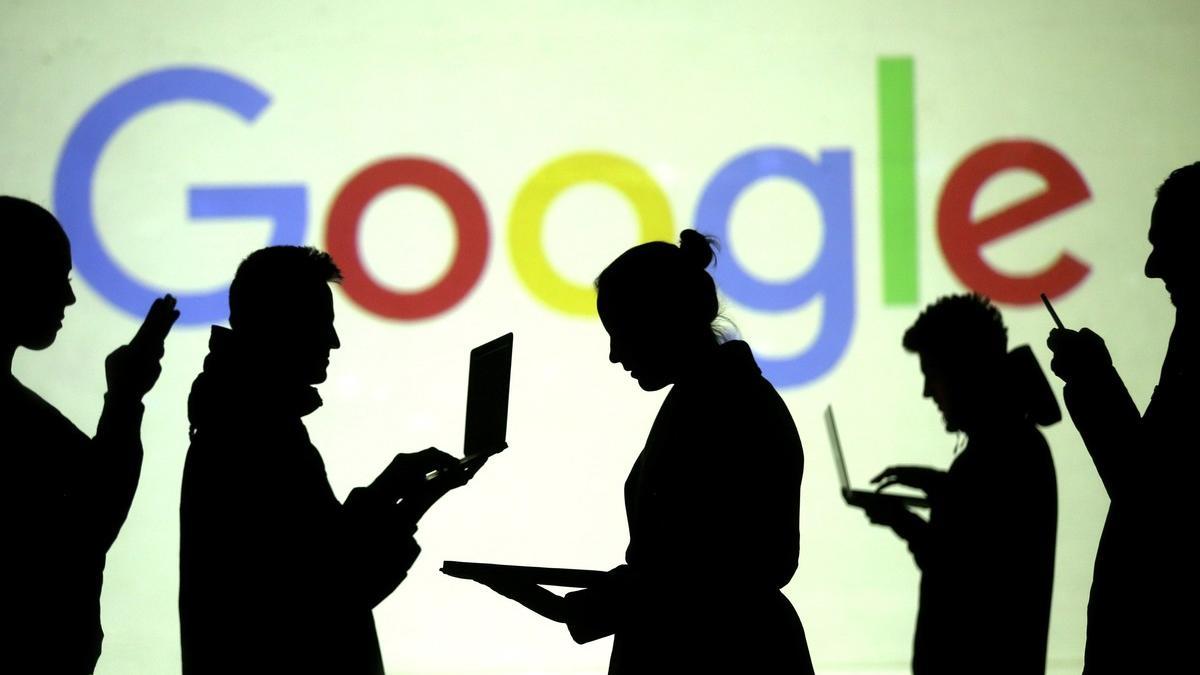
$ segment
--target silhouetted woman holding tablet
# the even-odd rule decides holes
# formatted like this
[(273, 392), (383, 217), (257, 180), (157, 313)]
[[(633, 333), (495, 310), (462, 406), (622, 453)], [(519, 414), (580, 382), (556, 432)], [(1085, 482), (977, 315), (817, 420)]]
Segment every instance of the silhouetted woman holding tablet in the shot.
[(487, 581), (492, 588), (551, 619), (565, 623), (579, 643), (615, 634), (609, 673), (727, 672), (812, 673), (812, 668), (801, 622), (780, 589), (790, 580), (797, 566), (799, 493), (803, 466), (802, 446), (788, 408), (758, 368), (745, 341), (724, 341), (713, 325), (719, 310), (714, 282), (705, 269), (714, 259), (710, 241), (696, 231), (686, 230), (678, 247), (664, 242), (645, 243), (628, 250), (607, 267), (597, 280), (599, 317), (610, 336), (610, 360), (623, 366), (646, 392), (672, 385), (626, 482), (625, 495), (630, 535), (625, 564), (607, 573), (603, 582), (562, 597), (533, 584)]

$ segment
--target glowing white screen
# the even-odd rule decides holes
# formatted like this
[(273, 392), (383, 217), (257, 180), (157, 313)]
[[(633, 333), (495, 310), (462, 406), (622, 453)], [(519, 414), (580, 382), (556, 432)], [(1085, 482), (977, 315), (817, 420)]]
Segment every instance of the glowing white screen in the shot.
[[(509, 451), (427, 516), (418, 536), (425, 552), (401, 587), (375, 613), (389, 671), (420, 673), (603, 673), (609, 641), (577, 647), (564, 630), (475, 585), (438, 574), (444, 558), (602, 569), (620, 562), (627, 538), (620, 488), (659, 404), (607, 361), (607, 339), (597, 319), (566, 314), (520, 276), (521, 261), (541, 256), (564, 281), (586, 286), (609, 260), (640, 238), (635, 203), (597, 182), (573, 186), (549, 205), (536, 249), (510, 247), (510, 211), (529, 179), (553, 160), (585, 151), (615, 154), (645, 169), (669, 204), (671, 233), (695, 225), (702, 194), (725, 163), (755, 148), (786, 148), (816, 162), (824, 150), (848, 155), (852, 236), (854, 324), (832, 367), (800, 384), (780, 386), (807, 446), (799, 571), (786, 590), (804, 621), (818, 672), (893, 673), (907, 669), (919, 577), (903, 544), (841, 503), (819, 412), (835, 402), (853, 479), (860, 484), (889, 463), (950, 464), (954, 442), (921, 392), (920, 370), (898, 341), (924, 303), (968, 288), (948, 265), (935, 225), (947, 178), (972, 152), (997, 141), (1028, 140), (1053, 148), (1082, 176), (1090, 197), (983, 251), (989, 265), (1011, 275), (1036, 273), (1066, 251), (1088, 265), (1088, 276), (1054, 302), (1065, 322), (1102, 332), (1136, 400), (1144, 404), (1157, 377), (1173, 314), (1160, 284), (1141, 277), (1152, 191), (1171, 169), (1200, 157), (1196, 128), (1199, 7), (1194, 2), (1079, 2), (605, 3), (586, 10), (557, 3), (244, 3), (3, 2), (0, 78), (6, 85), (0, 190), (54, 207), (65, 143), (83, 115), (116, 88), (144, 75), (186, 67), (222, 73), (251, 83), (270, 99), (252, 124), (208, 103), (177, 102), (149, 109), (119, 128), (101, 154), (90, 188), (99, 240), (114, 263), (142, 284), (179, 293), (223, 286), (242, 256), (268, 241), (265, 220), (188, 220), (188, 186), (287, 185), (303, 187), (305, 242), (324, 248), (331, 205), (351, 176), (388, 157), (422, 157), (454, 168), (483, 201), (490, 236), (485, 266), (466, 296), (435, 316), (417, 320), (384, 319), (340, 291), (335, 299), (343, 345), (332, 360), (323, 409), (306, 420), (339, 495), (370, 480), (395, 452), (433, 446), (460, 451), (468, 349), (506, 331), (516, 332)], [(108, 557), (103, 598), (105, 640), (98, 673), (178, 673), (177, 564), (179, 483), (187, 445), (186, 394), (206, 351), (207, 327), (179, 325), (170, 336), (162, 380), (147, 400), (145, 469), (129, 520)], [(1059, 539), (1049, 658), (1054, 672), (1079, 671), (1092, 558), (1108, 500), (1070, 422), (1048, 429), (1059, 478)], [(77, 268), (74, 305), (53, 348), (18, 354), (16, 374), (87, 431), (93, 430), (104, 387), (102, 357), (133, 334), (137, 321)], [(915, 114), (916, 300), (887, 303), (884, 298), (880, 83), (882, 62), (911, 63)], [(457, 240), (445, 205), (425, 190), (407, 188), (382, 193), (364, 213), (358, 242), (363, 264), (382, 286), (413, 291), (432, 285), (450, 265)], [(807, 273), (827, 243), (815, 196), (793, 181), (756, 182), (733, 207), (727, 250), (748, 274), (777, 283)], [(766, 311), (726, 297), (725, 313), (761, 355), (803, 354), (827, 318), (820, 298), (787, 311)], [(1003, 304), (1012, 344), (1031, 343), (1045, 366), (1049, 318), (1039, 304)], [(980, 191), (973, 213), (988, 214), (1043, 188), (1041, 178), (1020, 171), (1002, 174)]]

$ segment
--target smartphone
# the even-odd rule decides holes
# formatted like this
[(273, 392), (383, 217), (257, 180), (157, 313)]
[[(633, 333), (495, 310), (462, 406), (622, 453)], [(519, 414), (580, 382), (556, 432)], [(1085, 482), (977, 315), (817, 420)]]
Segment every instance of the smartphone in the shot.
[[(488, 458), (502, 450), (507, 448), (507, 442), (499, 449), (492, 452), (482, 452), (466, 456), (458, 461), (457, 465), (450, 472), (456, 472), (472, 470), (482, 463)], [(434, 480), (444, 473), (436, 470), (426, 474), (425, 479), (426, 481)]]
[(1065, 329), (1065, 327), (1051, 304), (1049, 299), (1045, 293), (1041, 293), (1040, 296), (1042, 301), (1056, 325), (1060, 329)]

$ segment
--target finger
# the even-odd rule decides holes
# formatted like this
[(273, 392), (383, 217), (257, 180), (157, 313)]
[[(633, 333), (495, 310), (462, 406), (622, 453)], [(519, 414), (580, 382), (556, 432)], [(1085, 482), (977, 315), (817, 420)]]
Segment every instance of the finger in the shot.
[(177, 300), (169, 294), (164, 297), (164, 315), (161, 324), (159, 325), (160, 335), (160, 340), (164, 341), (172, 328), (181, 315), (181, 311), (177, 307)]
[(1073, 344), (1077, 343), (1081, 333), (1074, 330), (1065, 328), (1061, 329), (1056, 328), (1051, 330), (1047, 340), (1047, 345), (1053, 352), (1065, 348), (1070, 348)]
[(129, 344), (136, 348), (142, 348), (148, 344), (151, 338), (158, 316), (161, 311), (163, 301), (160, 297), (159, 299), (154, 300), (143, 320)]
[(462, 483), (464, 484), (474, 477), (474, 476), (487, 461), (487, 457), (481, 457), (477, 460), (468, 462), (462, 467)]
[(148, 311), (145, 318), (129, 344), (140, 351), (161, 357), (166, 336), (180, 313), (175, 309), (176, 303), (175, 298), (169, 294), (155, 300)]
[(180, 315), (180, 311), (176, 308), (177, 302), (173, 295), (168, 294), (156, 301), (157, 307), (152, 306), (152, 311), (157, 309), (152, 327), (152, 336), (157, 344), (164, 342), (169, 332)]
[(436, 448), (431, 447), (417, 453), (417, 458), (426, 466), (430, 469), (442, 471), (451, 469), (458, 465), (459, 460), (455, 457)]

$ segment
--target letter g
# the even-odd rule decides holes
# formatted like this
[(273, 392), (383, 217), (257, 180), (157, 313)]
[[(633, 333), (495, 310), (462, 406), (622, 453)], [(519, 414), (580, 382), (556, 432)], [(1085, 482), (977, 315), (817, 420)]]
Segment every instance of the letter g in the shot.
[[(180, 323), (201, 324), (220, 321), (227, 317), (226, 287), (198, 292), (180, 292), (144, 285), (122, 270), (105, 249), (98, 235), (92, 200), (93, 178), (105, 147), (120, 128), (141, 113), (159, 105), (182, 101), (209, 103), (234, 113), (247, 122), (253, 122), (269, 103), (267, 94), (244, 80), (216, 70), (196, 67), (178, 67), (152, 71), (134, 78), (111, 90), (86, 112), (70, 134), (60, 156), (55, 175), (54, 208), (72, 243), (75, 266), (92, 287), (116, 306), (139, 317), (157, 296), (171, 291), (179, 299)], [(270, 185), (264, 186), (196, 187), (189, 188), (189, 215), (194, 218), (262, 217), (272, 221), (270, 245), (298, 244), (304, 241), (307, 217), (306, 191), (303, 185)]]

